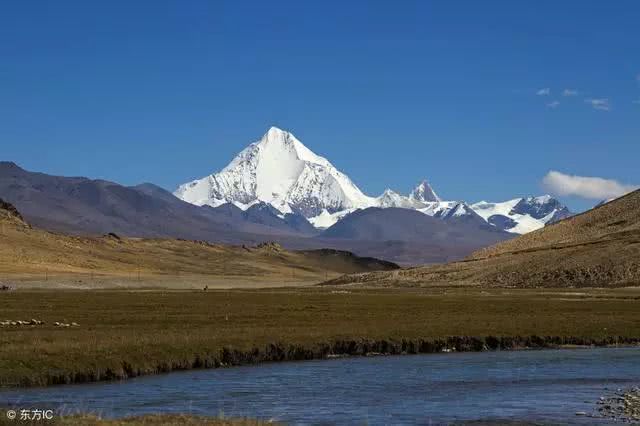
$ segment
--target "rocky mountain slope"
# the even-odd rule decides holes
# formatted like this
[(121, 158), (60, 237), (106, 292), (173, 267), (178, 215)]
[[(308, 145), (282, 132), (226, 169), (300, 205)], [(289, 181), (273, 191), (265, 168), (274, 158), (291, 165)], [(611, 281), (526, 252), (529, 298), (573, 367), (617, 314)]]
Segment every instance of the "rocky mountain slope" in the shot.
[(522, 198), (502, 203), (491, 203), (483, 202), (471, 205), (461, 201), (446, 201), (441, 199), (426, 180), (419, 183), (407, 197), (388, 188), (378, 197), (366, 196), (345, 174), (338, 170), (326, 159), (314, 153), (290, 133), (272, 126), (259, 141), (251, 144), (240, 152), (222, 171), (182, 185), (174, 193), (180, 199), (199, 206), (206, 205), (216, 207), (226, 203), (231, 203), (244, 210), (259, 202), (270, 204), (282, 214), (298, 213), (304, 216), (318, 229), (327, 229), (355, 210), (373, 207), (411, 209), (446, 221), (452, 219), (459, 223), (461, 217), (467, 217), (466, 223), (483, 221), (501, 230), (519, 234), (530, 232), (552, 222), (570, 216), (568, 209), (549, 196)]
[(4, 224), (8, 224), (24, 226), (28, 226), (19, 212), (13, 205), (7, 202), (0, 198), (0, 221)]
[(327, 283), (332, 284), (374, 286), (485, 286), (526, 288), (539, 287), (609, 287), (640, 286), (640, 190), (627, 195), (582, 214), (572, 217), (539, 230), (476, 252), (466, 260), (445, 265), (414, 268), (389, 273), (351, 274)]

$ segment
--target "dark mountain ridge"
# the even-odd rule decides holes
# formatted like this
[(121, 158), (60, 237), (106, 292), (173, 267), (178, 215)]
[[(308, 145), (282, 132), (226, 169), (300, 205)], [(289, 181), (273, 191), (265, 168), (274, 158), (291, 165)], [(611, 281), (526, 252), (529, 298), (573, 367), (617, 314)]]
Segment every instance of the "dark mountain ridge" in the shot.
[(74, 234), (100, 235), (110, 232), (125, 235), (144, 237), (170, 237), (190, 239), (201, 239), (235, 243), (255, 240), (255, 235), (282, 235), (303, 236), (304, 232), (289, 227), (285, 221), (275, 217), (270, 221), (262, 220), (253, 222), (250, 215), (230, 216), (221, 210), (199, 207), (182, 201), (169, 192), (153, 184), (144, 184), (128, 187), (112, 182), (81, 177), (62, 177), (27, 171), (12, 163), (0, 162), (0, 196), (16, 206), (30, 223), (46, 229)]
[[(399, 208), (380, 208), (372, 207), (351, 213), (322, 233), (321, 238), (340, 238), (370, 241), (394, 241), (427, 242), (433, 243), (474, 245), (481, 247), (513, 237), (511, 234), (497, 229), (489, 225), (479, 217), (477, 222), (473, 221), (473, 217), (454, 223), (430, 216), (414, 210)], [(469, 224), (465, 220), (470, 220)]]

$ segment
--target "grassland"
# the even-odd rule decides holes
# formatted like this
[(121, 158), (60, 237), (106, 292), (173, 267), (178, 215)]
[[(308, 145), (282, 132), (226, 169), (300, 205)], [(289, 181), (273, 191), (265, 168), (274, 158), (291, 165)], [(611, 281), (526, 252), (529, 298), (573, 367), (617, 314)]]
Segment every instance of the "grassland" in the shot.
[[(61, 426), (141, 426), (150, 425), (173, 426), (241, 426), (250, 426), (277, 425), (277, 423), (267, 422), (261, 420), (240, 418), (208, 417), (185, 415), (149, 415), (129, 417), (118, 419), (104, 419), (91, 415), (75, 415), (55, 418), (49, 421), (44, 422), (43, 424)], [(4, 412), (0, 409), (0, 425), (5, 426), (14, 425), (17, 423), (23, 425), (36, 425), (44, 421), (32, 421), (34, 422), (9, 420), (4, 416)]]
[[(0, 292), (0, 319), (43, 320), (45, 325), (0, 326), (0, 386), (25, 386), (113, 379), (184, 369), (269, 361), (317, 358), (335, 354), (365, 354), (369, 352), (432, 352), (447, 347), (463, 350), (480, 350), (484, 348), (627, 342), (640, 338), (640, 291), (636, 289), (572, 291), (546, 290), (493, 290), (455, 289), (432, 291), (387, 290), (343, 292), (337, 288), (230, 291), (68, 291), (27, 290)], [(80, 324), (75, 327), (56, 327), (55, 321)]]

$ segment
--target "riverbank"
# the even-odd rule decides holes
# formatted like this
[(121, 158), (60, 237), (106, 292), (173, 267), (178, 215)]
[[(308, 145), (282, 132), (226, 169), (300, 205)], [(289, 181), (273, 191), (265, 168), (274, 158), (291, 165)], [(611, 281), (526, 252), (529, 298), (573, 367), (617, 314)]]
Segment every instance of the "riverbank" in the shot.
[(613, 396), (601, 397), (598, 403), (599, 406), (597, 410), (599, 417), (612, 419), (618, 421), (636, 423), (640, 423), (640, 387), (635, 387), (624, 390), (618, 390)]
[[(2, 294), (2, 319), (30, 321), (27, 325), (3, 326), (0, 330), (0, 385), (4, 387), (37, 386), (120, 379), (179, 370), (271, 362), (382, 354), (425, 353), (581, 346), (603, 346), (637, 344), (640, 340), (640, 299), (637, 292), (610, 291), (550, 292), (500, 290), (492, 292), (466, 291), (424, 293), (400, 291), (339, 293), (328, 290), (282, 290), (278, 291), (62, 291), (18, 291)], [(31, 323), (32, 318), (44, 324)]]
[[(118, 419), (106, 419), (91, 415), (79, 415), (59, 417), (46, 422), (45, 424), (63, 426), (143, 426), (147, 425), (174, 426), (251, 426), (278, 425), (278, 423), (263, 421), (255, 419), (237, 418), (211, 417), (175, 414), (171, 415), (153, 415), (135, 416)], [(3, 410), (0, 414), (0, 425), (12, 425), (17, 422), (20, 424), (38, 424), (38, 420), (31, 423), (17, 420), (8, 420)]]

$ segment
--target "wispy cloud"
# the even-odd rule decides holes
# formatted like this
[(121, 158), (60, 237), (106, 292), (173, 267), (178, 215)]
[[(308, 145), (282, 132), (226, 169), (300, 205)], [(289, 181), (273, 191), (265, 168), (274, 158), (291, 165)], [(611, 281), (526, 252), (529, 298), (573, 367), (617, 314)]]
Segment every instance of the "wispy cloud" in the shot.
[(585, 102), (591, 105), (595, 110), (609, 111), (611, 107), (610, 106), (609, 100), (606, 98), (601, 98), (597, 99), (591, 98), (587, 98), (589, 99), (585, 99)]
[(551, 91), (550, 88), (541, 88), (543, 89), (539, 89), (536, 93), (536, 95), (541, 96), (546, 96), (550, 95)]
[(564, 89), (562, 95), (566, 97), (575, 96), (576, 96), (580, 93), (576, 90), (570, 89)]
[(560, 104), (560, 102), (556, 100), (546, 104), (548, 105), (546, 106), (553, 109), (557, 108)]
[(632, 103), (640, 105), (640, 100), (635, 100), (633, 101), (632, 102)]
[(601, 200), (607, 200), (619, 197), (639, 188), (639, 186), (623, 184), (615, 180), (596, 177), (589, 177), (570, 175), (551, 170), (543, 179), (542, 183), (547, 190), (555, 195), (562, 196), (576, 196), (588, 199)]

